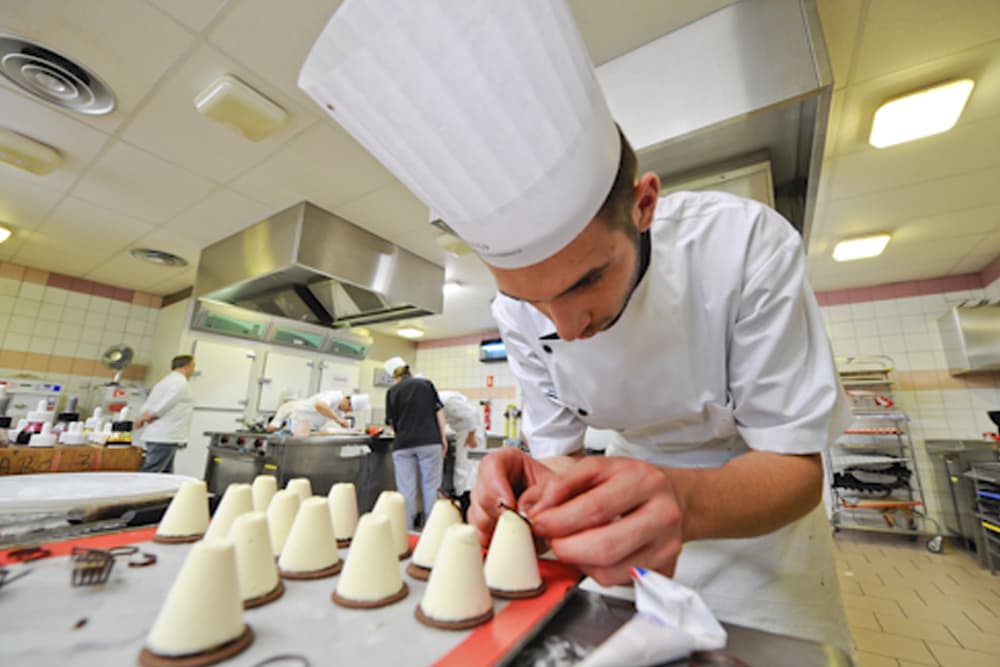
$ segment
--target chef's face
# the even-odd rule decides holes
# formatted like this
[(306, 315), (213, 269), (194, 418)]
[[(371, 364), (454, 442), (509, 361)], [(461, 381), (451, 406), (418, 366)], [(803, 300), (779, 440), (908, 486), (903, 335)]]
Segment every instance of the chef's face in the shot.
[(650, 226), (659, 194), (659, 181), (655, 174), (644, 174), (636, 183), (631, 219), (614, 224), (598, 218), (593, 219), (572, 242), (552, 257), (530, 266), (516, 269), (506, 269), (490, 266), (499, 290), (507, 296), (528, 302), (553, 322), (560, 338), (567, 341), (589, 338), (612, 325), (626, 305), (639, 270), (639, 234)]

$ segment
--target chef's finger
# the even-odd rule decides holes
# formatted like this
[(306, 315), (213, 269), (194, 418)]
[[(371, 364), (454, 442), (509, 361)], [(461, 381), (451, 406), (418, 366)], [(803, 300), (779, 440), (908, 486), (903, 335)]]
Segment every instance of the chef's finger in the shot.
[(550, 543), (554, 552), (564, 562), (595, 567), (611, 568), (632, 565), (658, 568), (663, 564), (672, 564), (679, 552), (681, 543), (679, 513), (671, 514), (666, 503), (660, 500), (656, 500), (643, 506), (635, 511), (605, 525), (562, 537), (551, 539)]
[(555, 498), (560, 499), (561, 503), (542, 510), (537, 509), (547, 500), (545, 496), (528, 515), (536, 533), (548, 537), (562, 537), (607, 524), (628, 513), (646, 502), (659, 490), (625, 475), (603, 479), (594, 476), (572, 480), (567, 485), (565, 480), (554, 480), (549, 482), (555, 489), (542, 491), (550, 499)]
[(584, 459), (562, 474), (549, 476), (537, 486), (537, 490), (522, 503), (521, 510), (527, 513), (532, 517), (549, 509), (560, 505), (575, 496), (595, 486), (607, 477), (607, 472), (599, 466), (595, 465), (593, 460)]

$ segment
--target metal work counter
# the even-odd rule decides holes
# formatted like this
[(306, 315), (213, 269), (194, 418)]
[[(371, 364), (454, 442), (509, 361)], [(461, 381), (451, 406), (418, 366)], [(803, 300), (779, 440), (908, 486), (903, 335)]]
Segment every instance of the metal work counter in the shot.
[(942, 505), (944, 525), (950, 534), (961, 539), (967, 548), (976, 550), (980, 555), (980, 562), (984, 564), (983, 558), (984, 548), (979, 521), (975, 516), (975, 501), (973, 483), (963, 475), (976, 463), (998, 461), (998, 443), (984, 440), (955, 439), (925, 439), (925, 448), (932, 461), (936, 485), (940, 491), (948, 488), (952, 506)]

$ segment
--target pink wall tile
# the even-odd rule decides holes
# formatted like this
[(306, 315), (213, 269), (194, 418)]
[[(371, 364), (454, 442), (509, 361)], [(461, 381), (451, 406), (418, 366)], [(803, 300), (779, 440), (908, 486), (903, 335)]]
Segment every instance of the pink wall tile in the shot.
[(127, 303), (132, 303), (134, 291), (126, 289), (114, 287), (113, 290), (113, 294), (111, 298), (120, 301)]
[(78, 278), (73, 278), (71, 290), (85, 294), (92, 294), (96, 284), (90, 281)]
[(896, 298), (895, 290), (893, 284), (887, 284), (885, 285), (879, 285), (871, 288), (871, 296), (873, 300), (883, 300)]
[(919, 296), (920, 294), (919, 284), (915, 281), (908, 281), (906, 282), (894, 283), (893, 288), (896, 298), (903, 298)]
[(96, 296), (107, 298), (114, 298), (115, 290), (114, 286), (107, 285), (100, 283), (94, 283), (92, 294)]
[(73, 287), (74, 280), (72, 277), (57, 273), (50, 273), (47, 284), (50, 287), (71, 290)]
[(1000, 254), (995, 259), (986, 266), (980, 273), (980, 279), (983, 286), (988, 286), (995, 280), (1000, 277)]
[(6, 262), (2, 262), (0, 265), (0, 277), (13, 279), (18, 281), (22, 280), (25, 270), (25, 268), (19, 265)]

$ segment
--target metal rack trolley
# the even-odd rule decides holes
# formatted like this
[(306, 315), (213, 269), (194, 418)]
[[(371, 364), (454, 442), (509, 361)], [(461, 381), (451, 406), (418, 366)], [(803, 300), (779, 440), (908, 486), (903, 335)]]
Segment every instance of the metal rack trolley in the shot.
[(993, 575), (1000, 569), (1000, 463), (977, 463), (964, 475), (974, 482), (976, 502), (975, 517), (982, 531), (983, 561)]
[[(937, 523), (927, 515), (923, 488), (913, 444), (908, 431), (909, 417), (897, 406), (893, 395), (895, 384), (892, 374), (894, 364), (890, 356), (867, 356), (838, 357), (836, 361), (842, 385), (851, 402), (853, 419), (851, 425), (832, 445), (827, 457), (827, 474), (832, 503), (831, 523), (835, 532), (842, 529), (858, 530), (906, 535), (914, 540), (921, 536), (930, 536), (925, 545), (931, 552), (940, 553), (943, 549), (943, 538)], [(927, 523), (934, 524), (934, 531), (924, 529)]]

